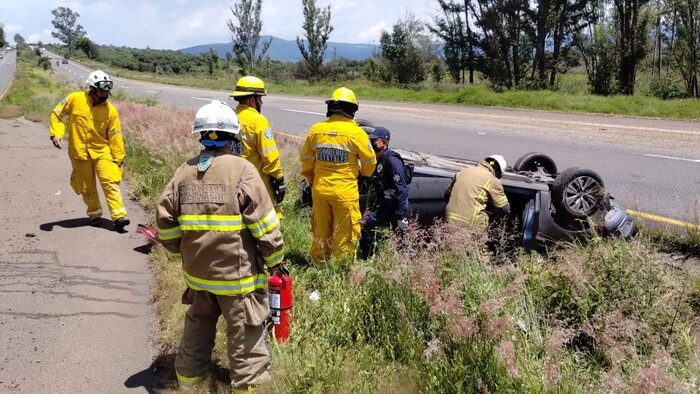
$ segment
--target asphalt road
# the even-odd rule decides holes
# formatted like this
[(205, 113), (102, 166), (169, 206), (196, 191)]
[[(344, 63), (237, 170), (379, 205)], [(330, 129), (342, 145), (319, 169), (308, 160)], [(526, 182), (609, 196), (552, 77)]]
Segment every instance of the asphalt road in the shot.
[(124, 234), (113, 232), (110, 221), (105, 219), (101, 228), (88, 227), (83, 201), (69, 187), (70, 164), (66, 150), (59, 151), (52, 146), (45, 126), (22, 119), (0, 119), (0, 250), (0, 393), (97, 393), (154, 392), (157, 382), (150, 367), (154, 353), (148, 340), (155, 313), (149, 305), (149, 285), (151, 281), (143, 237), (135, 232), (135, 223), (145, 221), (145, 215), (138, 203), (127, 199), (126, 204), (132, 224)]
[[(360, 107), (357, 116), (388, 127), (392, 132), (392, 147), (456, 157), (479, 159), (491, 154), (503, 154), (510, 166), (526, 152), (537, 151), (550, 155), (561, 170), (575, 166), (593, 169), (601, 175), (608, 189), (618, 202), (632, 210), (682, 221), (694, 221), (700, 212), (700, 122), (552, 112), (407, 103), (366, 101), (359, 97)], [(312, 124), (325, 118), (324, 98), (286, 96), (271, 94), (265, 98), (263, 111), (277, 131), (303, 136)], [(212, 99), (227, 100), (234, 83), (220, 91), (179, 87), (115, 78), (117, 89), (124, 89), (129, 95), (152, 97), (165, 105), (187, 108), (197, 108)], [(83, 83), (91, 70), (72, 62), (57, 67), (53, 59), (57, 74)]]
[(12, 80), (15, 69), (16, 61), (16, 53), (14, 50), (6, 51), (3, 48), (0, 53), (4, 57), (0, 61), (0, 99), (2, 99), (10, 84)]

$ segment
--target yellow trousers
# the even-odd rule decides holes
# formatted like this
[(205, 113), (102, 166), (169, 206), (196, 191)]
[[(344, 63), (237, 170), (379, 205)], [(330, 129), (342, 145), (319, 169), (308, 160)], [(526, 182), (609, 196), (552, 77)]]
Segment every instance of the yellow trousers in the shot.
[(107, 158), (102, 158), (83, 160), (79, 160), (71, 158), (71, 162), (73, 170), (71, 176), (71, 186), (76, 193), (82, 196), (83, 200), (87, 207), (87, 215), (91, 218), (98, 218), (102, 216), (102, 208), (97, 189), (96, 182), (96, 175), (99, 180), (110, 211), (111, 220), (116, 220), (127, 215), (123, 202), (119, 185), (122, 178), (122, 169), (115, 163)]
[(346, 255), (354, 256), (361, 231), (360, 223), (361, 217), (358, 200), (344, 201), (325, 199), (313, 196), (312, 219), (312, 227), (313, 241), (311, 251), (311, 256), (314, 261), (320, 261), (327, 260), (331, 256), (338, 257)]

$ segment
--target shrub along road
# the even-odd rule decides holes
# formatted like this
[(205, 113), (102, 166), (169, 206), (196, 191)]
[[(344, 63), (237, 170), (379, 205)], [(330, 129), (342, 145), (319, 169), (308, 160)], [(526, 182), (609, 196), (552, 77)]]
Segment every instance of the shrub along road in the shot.
[(101, 228), (88, 227), (83, 202), (69, 187), (70, 165), (66, 150), (58, 151), (50, 143), (46, 126), (19, 119), (0, 120), (0, 185), (0, 218), (3, 224), (0, 228), (0, 392), (54, 393), (127, 392), (131, 386), (141, 392), (156, 384), (148, 369), (153, 351), (149, 344), (149, 327), (154, 314), (148, 304), (150, 276), (142, 237), (135, 232), (135, 223), (144, 221), (144, 213), (137, 203), (127, 199), (126, 203), (132, 223), (125, 234), (115, 233), (106, 218)]

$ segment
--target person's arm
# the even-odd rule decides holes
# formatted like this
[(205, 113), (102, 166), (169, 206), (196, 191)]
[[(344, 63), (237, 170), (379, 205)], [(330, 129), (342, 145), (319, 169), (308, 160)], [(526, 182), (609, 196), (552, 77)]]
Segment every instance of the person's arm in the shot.
[(66, 126), (63, 119), (63, 116), (70, 111), (69, 96), (67, 96), (55, 106), (50, 115), (50, 138), (54, 146), (60, 150), (62, 147), (62, 139), (65, 134), (65, 130)]
[(167, 250), (172, 253), (180, 253), (180, 249), (182, 238), (182, 233), (178, 219), (179, 215), (179, 207), (175, 190), (175, 186), (172, 179), (162, 193), (156, 208), (156, 223), (158, 230), (158, 239)]
[(121, 167), (125, 158), (125, 152), (120, 120), (117, 109), (110, 105), (109, 119), (106, 134), (113, 161), (117, 163)]
[(301, 171), (301, 175), (306, 179), (310, 186), (313, 186), (314, 176), (314, 169), (316, 156), (315, 153), (315, 149), (312, 145), (312, 129), (308, 133), (305, 140), (300, 152)]
[(371, 177), (374, 172), (377, 164), (376, 155), (372, 147), (371, 143), (367, 134), (360, 128), (361, 133), (358, 133), (357, 144), (359, 152), (360, 170), (360, 175), (367, 177)]
[(239, 204), (244, 223), (256, 240), (258, 248), (265, 262), (265, 268), (271, 271), (283, 261), (284, 255), (284, 244), (280, 228), (280, 223), (272, 202), (262, 179), (255, 168), (250, 163), (246, 163), (239, 186)]
[(404, 163), (400, 159), (392, 155), (388, 160), (392, 174), (392, 180), (395, 187), (395, 204), (394, 219), (400, 221), (407, 218), (408, 210), (409, 206), (408, 201), (408, 188), (406, 183)]
[(510, 213), (510, 206), (506, 195), (505, 194), (502, 184), (499, 180), (495, 179), (488, 190), (489, 199), (493, 205), (496, 215), (499, 219), (505, 219), (509, 217)]
[(280, 156), (273, 133), (268, 122), (264, 117), (261, 116), (256, 127), (257, 148), (262, 160), (262, 165), (261, 172), (275, 179), (282, 178), (283, 174), (280, 160)]

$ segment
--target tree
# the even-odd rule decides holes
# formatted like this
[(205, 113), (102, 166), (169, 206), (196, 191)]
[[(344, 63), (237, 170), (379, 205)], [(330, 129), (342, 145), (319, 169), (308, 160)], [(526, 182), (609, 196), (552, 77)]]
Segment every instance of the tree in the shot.
[(302, 0), (304, 20), (303, 27), (305, 34), (305, 41), (297, 36), (296, 42), (299, 49), (308, 69), (310, 80), (316, 80), (320, 75), (323, 63), (328, 40), (333, 28), (330, 24), (331, 15), (330, 6), (323, 9), (316, 7), (316, 0)]
[(236, 59), (236, 63), (240, 66), (242, 74), (255, 74), (258, 70), (263, 62), (266, 58), (266, 54), (271, 42), (271, 39), (261, 42), (262, 21), (260, 16), (261, 12), (262, 0), (240, 0), (240, 3), (236, 3), (230, 10), (237, 21), (237, 25), (232, 18), (228, 20), (227, 25), (232, 34), (233, 49)]
[(76, 44), (76, 49), (82, 50), (86, 55), (90, 59), (97, 59), (99, 54), (98, 53), (98, 49), (97, 45), (92, 42), (89, 38), (85, 37), (81, 37)]
[(382, 30), (380, 40), (381, 52), (381, 56), (387, 63), (387, 69), (392, 80), (402, 85), (414, 84), (425, 80), (425, 72), (419, 51), (410, 40), (409, 33), (399, 21), (393, 27), (392, 34)]
[(211, 77), (213, 75), (215, 70), (218, 70), (219, 66), (219, 57), (217, 52), (211, 47), (210, 48), (208, 55), (206, 59), (208, 73)]
[(639, 64), (645, 57), (647, 52), (646, 45), (649, 30), (650, 18), (650, 14), (644, 11), (650, 0), (614, 0), (614, 4), (616, 12), (616, 23), (618, 30), (618, 40), (619, 63), (617, 79), (619, 93), (633, 96), (636, 77), (637, 68)]
[(676, 17), (674, 22), (674, 27), (677, 32), (677, 41), (672, 48), (672, 52), (676, 68), (682, 77), (686, 88), (687, 94), (692, 97), (700, 97), (700, 85), (699, 81), (700, 71), (700, 6), (696, 0), (670, 0), (673, 13)]
[(17, 46), (20, 46), (25, 44), (25, 40), (18, 32), (14, 37), (14, 41)]
[(8, 45), (5, 34), (4, 27), (1, 23), (0, 26), (0, 48), (2, 48)]
[(613, 27), (612, 19), (607, 15), (606, 0), (593, 0), (588, 3), (584, 10), (584, 15), (580, 23), (586, 26), (573, 34), (573, 43), (578, 50), (584, 63), (587, 72), (588, 82), (591, 92), (598, 95), (609, 95), (614, 93), (615, 69), (618, 63), (617, 39)]
[(56, 31), (51, 33), (53, 37), (66, 44), (70, 55), (76, 47), (79, 40), (86, 36), (86, 32), (82, 25), (76, 23), (80, 15), (67, 7), (59, 7), (51, 11), (54, 17), (52, 23)]
[[(460, 3), (456, 3), (453, 1), (437, 0), (443, 15), (433, 15), (433, 25), (428, 25), (429, 31), (436, 35), (443, 43), (443, 51), (446, 65), (453, 82), (456, 83), (464, 83), (464, 70), (469, 66), (470, 73), (469, 82), (473, 83), (474, 60), (470, 29), (467, 18), (467, 8)], [(462, 19), (462, 13), (465, 13), (465, 20)]]

